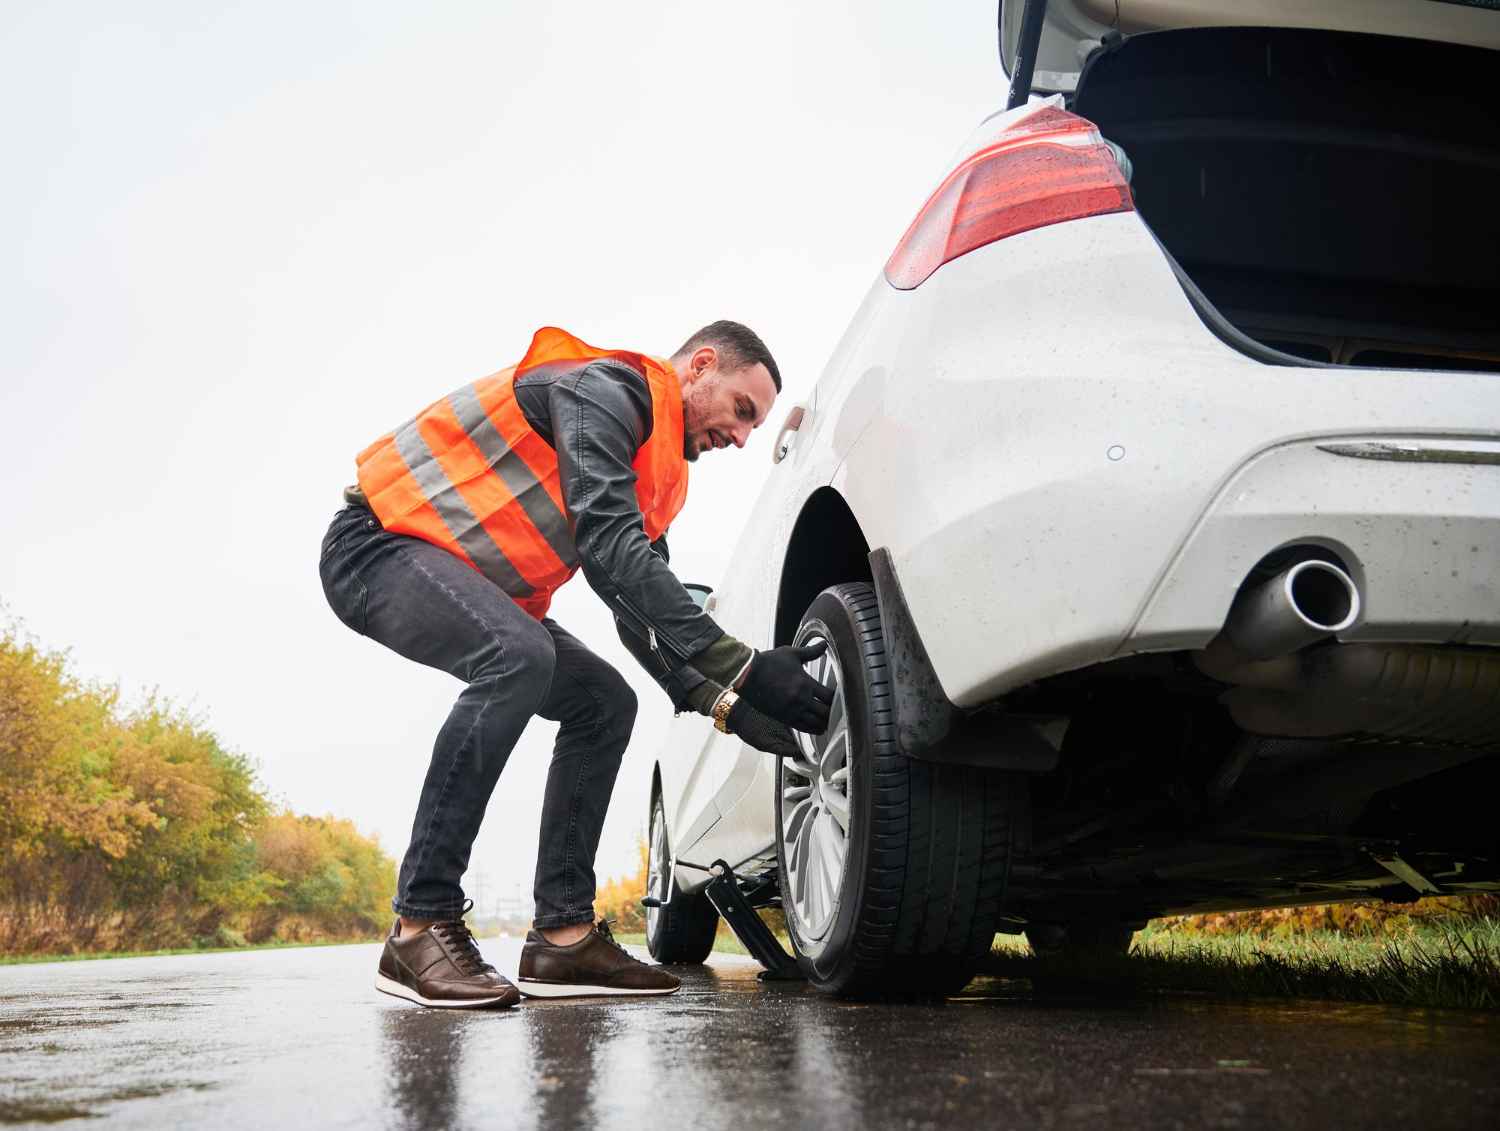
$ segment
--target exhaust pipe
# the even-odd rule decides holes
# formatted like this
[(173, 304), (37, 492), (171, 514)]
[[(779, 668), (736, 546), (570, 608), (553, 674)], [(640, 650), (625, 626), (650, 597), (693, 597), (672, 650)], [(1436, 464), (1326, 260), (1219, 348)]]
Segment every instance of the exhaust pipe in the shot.
[[(1238, 727), (1250, 735), (1287, 738), (1319, 738), (1360, 735), (1489, 748), (1500, 741), (1500, 652), (1430, 644), (1364, 643), (1305, 652), (1307, 646), (1350, 628), (1360, 617), (1362, 598), (1346, 571), (1322, 560), (1305, 560), (1237, 595), (1221, 632), (1192, 659), (1201, 672), (1231, 687), (1219, 698)], [(1225, 767), (1232, 776), (1215, 787), (1227, 794), (1243, 764)]]
[(1351, 627), (1359, 617), (1361, 602), (1357, 587), (1345, 570), (1322, 560), (1307, 560), (1291, 566), (1269, 580), (1241, 592), (1234, 601), (1219, 637), (1209, 644), (1207, 651), (1220, 651), (1221, 639), (1242, 660), (1266, 661), (1282, 657)]

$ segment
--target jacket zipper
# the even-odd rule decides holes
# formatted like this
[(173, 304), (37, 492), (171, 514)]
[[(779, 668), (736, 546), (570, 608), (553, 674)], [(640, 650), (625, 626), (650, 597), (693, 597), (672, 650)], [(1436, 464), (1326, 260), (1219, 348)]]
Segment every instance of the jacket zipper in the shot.
[[(645, 633), (650, 650), (657, 655), (669, 673), (678, 667), (686, 665), (690, 657), (683, 645), (664, 629), (659, 634), (655, 625), (621, 592), (617, 592), (616, 597), (617, 602)], [(673, 665), (661, 649), (658, 638), (660, 634), (660, 641), (676, 652), (681, 659), (679, 665)]]

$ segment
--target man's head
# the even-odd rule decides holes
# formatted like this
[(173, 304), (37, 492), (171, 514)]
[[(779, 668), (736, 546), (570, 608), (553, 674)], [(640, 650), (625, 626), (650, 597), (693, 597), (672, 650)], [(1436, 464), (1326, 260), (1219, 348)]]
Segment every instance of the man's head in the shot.
[(764, 422), (781, 387), (780, 372), (766, 346), (752, 330), (738, 323), (721, 319), (696, 332), (671, 358), (682, 387), (684, 419), (684, 456), (691, 462), (706, 450), (732, 445), (742, 448), (751, 431)]

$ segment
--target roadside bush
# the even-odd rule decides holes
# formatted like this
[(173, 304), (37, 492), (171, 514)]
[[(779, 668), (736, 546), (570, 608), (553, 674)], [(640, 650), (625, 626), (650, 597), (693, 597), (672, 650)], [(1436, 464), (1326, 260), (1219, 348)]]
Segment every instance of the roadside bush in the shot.
[(379, 929), (394, 882), (394, 862), (346, 821), (273, 812), (247, 757), (225, 749), (214, 734), (188, 713), (154, 697), (134, 712), (121, 709), (118, 689), (84, 684), (69, 671), (66, 654), (44, 651), (9, 625), (0, 627), (0, 950), (6, 953), (165, 948), (229, 939), (278, 937), (280, 920), (296, 915), (300, 930), (319, 938), (372, 937)]
[(391, 916), (389, 901), (395, 886), (395, 865), (375, 841), (360, 834), (351, 822), (329, 817), (319, 818), (280, 812), (263, 821), (255, 833), (255, 858), (273, 887), (274, 895), (252, 915), (247, 935), (251, 941), (303, 938), (310, 929), (346, 936), (376, 936), (386, 927)]

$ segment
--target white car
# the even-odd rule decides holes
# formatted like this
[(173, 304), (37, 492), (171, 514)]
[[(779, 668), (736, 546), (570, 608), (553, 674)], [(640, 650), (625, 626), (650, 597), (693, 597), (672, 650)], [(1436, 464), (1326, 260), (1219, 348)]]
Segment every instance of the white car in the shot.
[[(760, 647), (824, 638), (831, 646), (816, 672), (838, 692), (830, 730), (781, 763), (685, 716), (658, 757), (651, 800), (649, 948), (660, 961), (701, 961), (717, 921), (702, 889), (721, 860), (764, 902), (778, 894), (803, 973), (827, 992), (954, 991), (970, 978), (997, 931), (1026, 931), (1036, 948), (1127, 945), (1132, 928), (1161, 914), (1500, 889), (1500, 112), (1500, 13), (1492, 5), (1390, 0), (1297, 6), (1262, 0), (1036, 0), (1041, 40), (1026, 34), (1019, 3), (1001, 4), (1002, 52), (1019, 105), (985, 120), (899, 243), (809, 398), (787, 418), (770, 476), (709, 610), (729, 632)], [(1315, 27), (1253, 27), (1258, 10)]]

